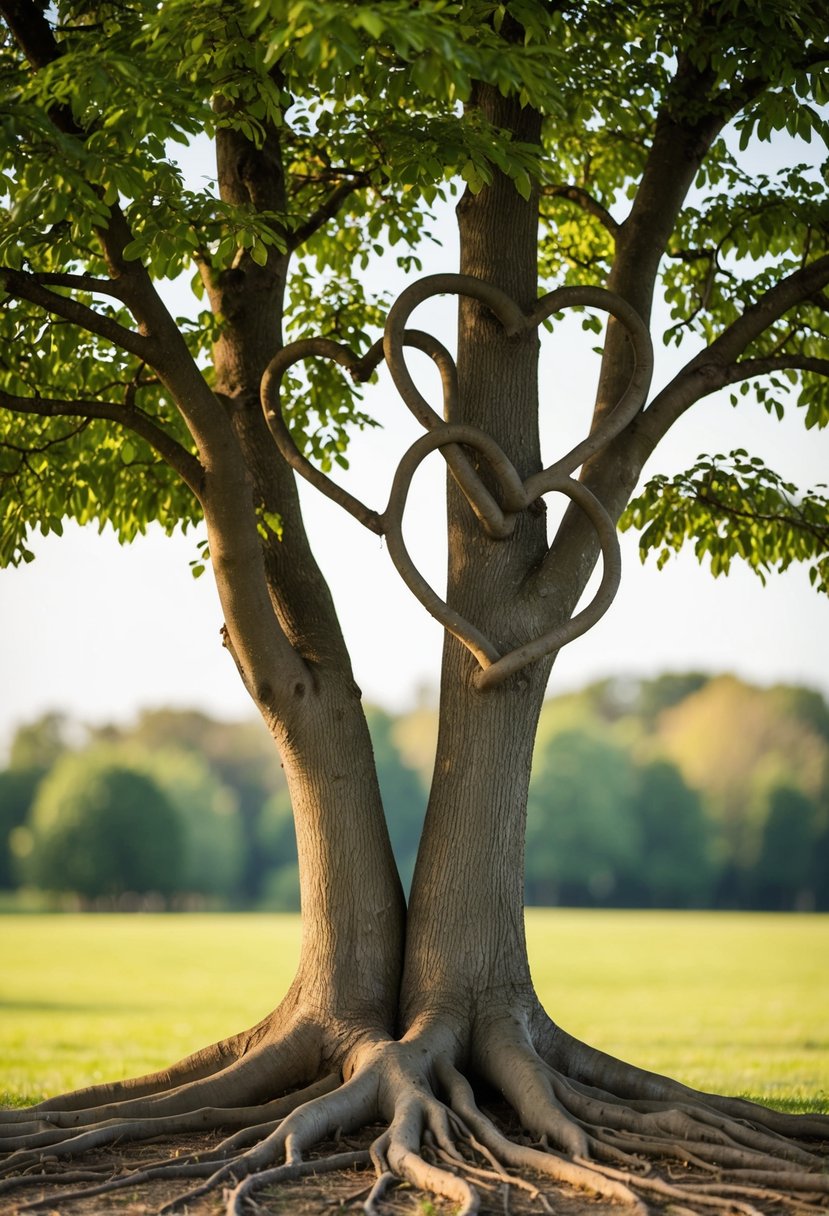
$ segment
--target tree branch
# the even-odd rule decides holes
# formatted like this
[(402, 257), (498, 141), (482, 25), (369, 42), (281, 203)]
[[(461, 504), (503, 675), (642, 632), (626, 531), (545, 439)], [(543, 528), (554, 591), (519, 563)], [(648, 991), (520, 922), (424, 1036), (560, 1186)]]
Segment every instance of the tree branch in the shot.
[(91, 399), (69, 400), (37, 396), (29, 397), (16, 396), (0, 389), (0, 407), (16, 412), (50, 418), (59, 417), (73, 417), (108, 420), (125, 427), (144, 439), (179, 476), (199, 498), (202, 491), (203, 468), (199, 461), (144, 413), (117, 403)]
[(571, 185), (560, 184), (542, 186), (542, 196), (563, 198), (573, 203), (598, 220), (614, 239), (618, 234), (621, 226), (604, 206), (592, 195), (582, 187)]
[(48, 272), (29, 272), (31, 278), (43, 286), (65, 287), (71, 290), (87, 291), (91, 293), (108, 295), (121, 301), (125, 294), (119, 282), (109, 279), (99, 278), (85, 273), (79, 274)]
[(732, 384), (750, 378), (783, 370), (796, 370), (813, 372), (829, 377), (829, 360), (811, 356), (791, 354), (793, 355), (779, 355), (742, 360), (725, 369), (724, 385)]
[(303, 244), (332, 218), (335, 216), (343, 202), (354, 193), (368, 184), (369, 178), (368, 173), (358, 173), (354, 178), (340, 183), (309, 218), (291, 233), (288, 240), (288, 249), (293, 251)]
[(821, 543), (827, 543), (829, 539), (829, 524), (823, 525), (807, 520), (794, 504), (791, 504), (793, 514), (786, 514), (782, 512), (755, 512), (735, 507), (719, 499), (709, 491), (693, 494), (697, 502), (711, 507), (729, 517), (772, 523), (786, 524), (812, 536)]
[[(147, 329), (168, 330), (175, 327), (173, 319), (158, 295), (142, 262), (124, 260), (123, 250), (133, 238), (133, 232), (117, 203), (109, 207), (109, 218), (105, 225), (95, 227), (113, 280), (120, 281), (117, 289), (104, 287), (106, 280), (98, 280), (100, 292), (106, 291), (127, 303), (134, 315)], [(0, 10), (16, 42), (36, 73), (63, 56), (63, 50), (43, 12), (33, 0), (0, 0)], [(62, 103), (55, 103), (48, 107), (48, 116), (59, 131), (82, 140), (87, 138), (90, 130), (80, 126), (75, 120), (70, 107)], [(137, 353), (133, 347), (127, 346), (132, 353)], [(123, 330), (123, 334), (129, 335), (131, 331)]]
[(40, 282), (40, 276), (16, 270), (0, 268), (0, 286), (9, 296), (25, 300), (94, 334), (135, 355), (145, 361), (150, 362), (155, 344), (150, 338), (143, 336), (70, 297), (60, 295), (50, 290)]
[(652, 450), (679, 417), (697, 401), (724, 386), (769, 371), (791, 368), (827, 374), (827, 361), (806, 356), (771, 356), (739, 361), (745, 350), (790, 309), (813, 298), (829, 281), (829, 254), (792, 273), (770, 289), (703, 351), (690, 361), (655, 398), (642, 416), (641, 430)]
[[(44, 10), (29, 0), (0, 0), (0, 12), (18, 45), (35, 71), (39, 70), (60, 57), (63, 53), (44, 14)], [(69, 134), (83, 134), (75, 121), (69, 106), (62, 104), (52, 104), (48, 111), (49, 119), (63, 132)]]
[(14, 452), (24, 457), (45, 452), (75, 437), (88, 427), (91, 419), (85, 416), (79, 424), (64, 434), (46, 440), (42, 443), (26, 446), (13, 443), (6, 439), (0, 440), (0, 446), (5, 450)]

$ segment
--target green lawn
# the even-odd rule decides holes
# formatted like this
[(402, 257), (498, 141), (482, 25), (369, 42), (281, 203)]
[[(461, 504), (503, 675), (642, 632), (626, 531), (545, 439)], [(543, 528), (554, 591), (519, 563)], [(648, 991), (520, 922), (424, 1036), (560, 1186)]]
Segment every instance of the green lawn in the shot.
[[(706, 1089), (745, 1094), (795, 1108), (829, 1110), (829, 916), (797, 916), (529, 910), (527, 924), (534, 978), (546, 1007), (567, 1030), (612, 1053)], [(290, 981), (299, 949), (299, 922), (295, 916), (269, 915), (102, 916), (0, 916), (0, 1086), (8, 1103), (159, 1067), (207, 1042), (253, 1023), (276, 1003)]]

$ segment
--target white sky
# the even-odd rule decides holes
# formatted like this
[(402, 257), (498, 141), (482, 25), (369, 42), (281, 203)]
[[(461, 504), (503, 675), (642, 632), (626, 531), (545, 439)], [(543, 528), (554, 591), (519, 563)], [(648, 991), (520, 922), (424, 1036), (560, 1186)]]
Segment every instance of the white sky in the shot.
[[(220, 645), (221, 614), (210, 573), (194, 581), (187, 563), (196, 557), (197, 533), (169, 539), (156, 532), (122, 549), (110, 534), (69, 526), (63, 538), (34, 538), (35, 562), (23, 568), (0, 571), (0, 755), (16, 725), (54, 708), (83, 721), (130, 720), (142, 706), (196, 707), (218, 716), (240, 717), (253, 712), (231, 661)], [(829, 600), (813, 592), (803, 569), (772, 578), (765, 589), (751, 573), (736, 568), (728, 578), (715, 580), (687, 552), (657, 573), (653, 560), (641, 567), (634, 535), (623, 535), (623, 580), (618, 599), (597, 628), (562, 651), (553, 674), (551, 692), (611, 674), (656, 674), (662, 670), (729, 670), (755, 682), (799, 681), (829, 694)], [(304, 496), (312, 542), (331, 584), (352, 650), (356, 677), (367, 699), (400, 710), (413, 702), (420, 687), (437, 685), (442, 633), (399, 580), (381, 541), (308, 486)], [(646, 472), (673, 472), (689, 466), (700, 453), (726, 452), (742, 446), (803, 487), (829, 481), (829, 433), (804, 432), (793, 405), (782, 425), (747, 398), (734, 410), (724, 395), (698, 404), (659, 448)], [(589, 418), (595, 362), (589, 352), (595, 338), (572, 325), (543, 340), (542, 386), (546, 457), (550, 462), (583, 437)], [(368, 391), (365, 404), (385, 423), (385, 430), (354, 438), (347, 486), (371, 505), (383, 508), (396, 462), (420, 431), (385, 382)], [(436, 456), (430, 473), (418, 474), (407, 516), (406, 535), (413, 557), (441, 591), (443, 494)], [(414, 323), (446, 340), (455, 305), (441, 302), (422, 307)], [(448, 224), (443, 249), (429, 251), (424, 273), (457, 266)], [(669, 373), (665, 354), (657, 382)]]

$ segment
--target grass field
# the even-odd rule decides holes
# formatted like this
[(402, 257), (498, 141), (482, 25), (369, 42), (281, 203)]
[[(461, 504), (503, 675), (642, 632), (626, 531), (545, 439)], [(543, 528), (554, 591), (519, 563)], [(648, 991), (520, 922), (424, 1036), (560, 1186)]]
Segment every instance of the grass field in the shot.
[[(529, 910), (526, 920), (536, 988), (549, 1011), (566, 1029), (605, 1050), (705, 1089), (744, 1094), (793, 1109), (829, 1110), (829, 916)], [(290, 982), (299, 947), (299, 921), (295, 916), (269, 915), (95, 916), (0, 916), (0, 1103), (36, 1100), (47, 1094), (160, 1067), (206, 1043), (255, 1022), (275, 1004)]]

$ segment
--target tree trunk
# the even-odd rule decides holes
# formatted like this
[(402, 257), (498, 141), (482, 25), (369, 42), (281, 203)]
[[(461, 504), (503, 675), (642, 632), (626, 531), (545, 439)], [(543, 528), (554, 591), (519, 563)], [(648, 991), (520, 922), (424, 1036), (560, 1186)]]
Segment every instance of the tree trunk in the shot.
[[(492, 691), (479, 692), (472, 681), (478, 664), (460, 644), (448, 636), (444, 648), (437, 753), (429, 804), (411, 892), (402, 1010), (405, 1027), (444, 1008), (467, 1030), (477, 1013), (524, 1002), (531, 993), (523, 924), (524, 839), (527, 797), (536, 724), (550, 663), (536, 664)], [(491, 637), (499, 649), (509, 650), (541, 630), (543, 617), (525, 590), (526, 577), (547, 551), (544, 512), (523, 512), (510, 538), (493, 540), (480, 529), (465, 499), (450, 479), (448, 485), (449, 566), (447, 596), (449, 604)], [(523, 478), (540, 469), (537, 376), (538, 334), (506, 338), (500, 324), (479, 303), (461, 297), (458, 345), (459, 403), (457, 421), (478, 427), (497, 440)], [(522, 200), (509, 180), (500, 174), (476, 196), (466, 192), (458, 207), (462, 273), (477, 276), (499, 287), (528, 311), (537, 297), (537, 199)], [(525, 140), (538, 139), (538, 116), (482, 87), (472, 100), (488, 120)], [(486, 482), (487, 470), (479, 465), (478, 472)]]
[[(331, 595), (308, 544), (293, 474), (280, 455), (264, 422), (258, 390), (267, 364), (282, 346), (281, 318), (289, 256), (272, 250), (264, 267), (245, 254), (229, 270), (207, 277), (212, 308), (224, 320), (214, 351), (216, 383), (244, 469), (244, 482), (226, 490), (231, 506), (220, 516), (213, 508), (235, 459), (218, 459), (213, 475), (220, 492), (208, 495), (205, 513), (225, 621), (225, 639), (248, 689), (278, 747), (292, 801), (298, 851), (303, 931), (300, 965), (292, 988), (273, 1017), (265, 1038), (280, 1040), (296, 1022), (314, 1023), (319, 1033), (309, 1055), (318, 1051), (323, 1064), (306, 1063), (306, 1071), (338, 1066), (359, 1034), (394, 1028), (402, 952), (404, 905), (380, 797), (370, 737)], [(224, 200), (278, 212), (286, 208), (278, 132), (257, 149), (237, 131), (221, 129), (217, 136), (218, 182)], [(247, 644), (250, 626), (237, 604), (246, 595), (259, 597), (259, 614), (287, 649), (291, 662), (263, 662), (263, 648)], [(282, 520), (282, 536), (256, 534), (256, 551), (245, 564), (237, 559), (242, 547), (230, 532), (244, 520), (254, 529), (256, 511), (275, 514)], [(226, 572), (221, 559), (225, 551), (231, 555)]]

